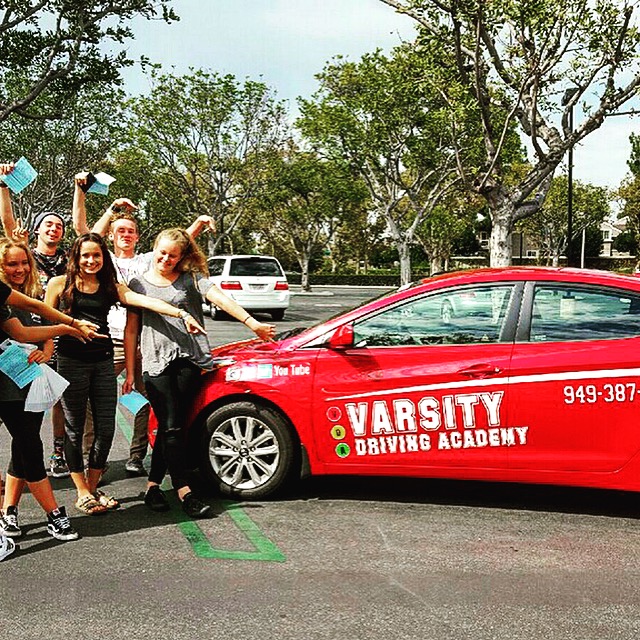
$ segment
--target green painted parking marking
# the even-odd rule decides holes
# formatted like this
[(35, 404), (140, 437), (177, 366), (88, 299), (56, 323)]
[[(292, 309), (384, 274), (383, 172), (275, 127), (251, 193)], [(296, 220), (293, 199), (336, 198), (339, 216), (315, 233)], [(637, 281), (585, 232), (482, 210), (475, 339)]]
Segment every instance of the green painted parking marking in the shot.
[[(216, 501), (214, 505), (221, 514), (227, 514), (254, 547), (256, 551), (236, 551), (214, 548), (209, 540), (197, 522), (186, 516), (179, 507), (177, 499), (171, 495), (169, 499), (173, 504), (172, 512), (176, 519), (179, 528), (191, 546), (196, 556), (204, 558), (239, 560), (253, 560), (271, 562), (285, 562), (286, 558), (274, 543), (262, 533), (260, 529), (241, 508), (231, 501), (225, 500)], [(117, 422), (120, 429), (130, 443), (132, 436), (132, 429), (122, 412), (117, 410)], [(169, 483), (166, 479), (162, 486), (163, 489), (170, 489)]]
[(273, 542), (266, 537), (259, 528), (246, 514), (243, 510), (232, 502), (223, 500), (216, 503), (221, 509), (222, 513), (229, 515), (235, 524), (255, 548), (255, 551), (236, 551), (214, 548), (196, 521), (190, 519), (179, 509), (174, 510), (177, 518), (179, 527), (191, 545), (194, 552), (198, 557), (205, 558), (240, 560), (253, 560), (271, 562), (285, 562), (286, 558)]

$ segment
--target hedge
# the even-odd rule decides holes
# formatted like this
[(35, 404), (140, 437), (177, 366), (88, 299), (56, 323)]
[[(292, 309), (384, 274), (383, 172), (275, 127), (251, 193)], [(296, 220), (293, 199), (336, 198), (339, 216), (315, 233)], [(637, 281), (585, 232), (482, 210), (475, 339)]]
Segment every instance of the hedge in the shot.
[[(309, 278), (311, 286), (316, 285), (397, 287), (400, 283), (399, 273), (391, 274), (330, 274), (322, 273), (316, 274), (312, 273)], [(596, 258), (587, 258), (585, 262), (587, 268), (629, 273), (635, 269), (636, 257), (598, 257)], [(451, 270), (488, 266), (488, 259), (473, 256), (469, 258), (459, 257), (451, 260)], [(289, 283), (301, 285), (301, 273), (286, 273)], [(523, 264), (532, 266), (536, 264), (534, 259), (514, 259), (513, 264)], [(412, 273), (412, 280), (417, 281), (423, 278), (429, 277), (429, 273)]]

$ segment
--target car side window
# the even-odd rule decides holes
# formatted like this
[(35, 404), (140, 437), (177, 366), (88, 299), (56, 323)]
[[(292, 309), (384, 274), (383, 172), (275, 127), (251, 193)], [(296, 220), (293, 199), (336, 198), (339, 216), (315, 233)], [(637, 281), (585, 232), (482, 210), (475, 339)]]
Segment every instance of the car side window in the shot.
[(214, 259), (209, 260), (208, 264), (209, 274), (211, 276), (218, 276), (222, 275), (224, 267), (225, 261), (224, 259)]
[(530, 341), (537, 342), (618, 339), (640, 336), (640, 296), (611, 289), (592, 289), (567, 285), (551, 285), (541, 284), (535, 286), (530, 334)]
[(514, 285), (503, 285), (461, 288), (436, 293), (394, 307), (355, 323), (354, 328), (354, 345), (359, 346), (387, 346), (492, 343), (499, 342)]

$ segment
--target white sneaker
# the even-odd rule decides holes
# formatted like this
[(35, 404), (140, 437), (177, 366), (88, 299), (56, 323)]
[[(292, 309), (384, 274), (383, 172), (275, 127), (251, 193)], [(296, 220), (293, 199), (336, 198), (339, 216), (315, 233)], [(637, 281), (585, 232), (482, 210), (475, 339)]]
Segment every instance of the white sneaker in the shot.
[(2, 535), (13, 538), (18, 538), (23, 534), (18, 522), (18, 511), (16, 506), (10, 506), (5, 513), (0, 512), (0, 535)]
[(12, 539), (5, 536), (0, 536), (0, 561), (4, 560), (14, 552), (16, 548), (16, 544)]

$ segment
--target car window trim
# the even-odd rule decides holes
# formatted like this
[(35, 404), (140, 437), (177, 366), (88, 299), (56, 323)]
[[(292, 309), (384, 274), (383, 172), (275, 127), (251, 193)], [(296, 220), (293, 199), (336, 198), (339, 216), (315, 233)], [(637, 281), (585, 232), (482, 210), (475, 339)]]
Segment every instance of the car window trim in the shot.
[[(581, 290), (590, 293), (600, 293), (608, 295), (616, 294), (622, 296), (640, 296), (640, 292), (609, 285), (584, 283), (561, 280), (531, 280), (526, 282), (522, 304), (522, 308), (516, 332), (515, 342), (520, 343), (542, 344), (538, 342), (531, 343), (530, 334), (533, 312), (534, 293), (537, 286), (546, 286), (570, 288), (574, 290)], [(590, 340), (562, 340), (558, 341), (546, 341), (545, 344), (567, 342), (586, 342)], [(633, 339), (635, 336), (622, 336), (611, 338), (603, 338), (607, 340), (624, 340)]]
[[(522, 302), (523, 292), (525, 282), (521, 280), (506, 280), (502, 281), (495, 281), (479, 282), (436, 289), (424, 292), (421, 298), (469, 289), (475, 289), (500, 286), (511, 286), (512, 289), (508, 303), (508, 308), (503, 328), (497, 342), (487, 344), (498, 344), (513, 343), (516, 332), (518, 319)], [(382, 313), (416, 300), (415, 298), (407, 297), (390, 306), (374, 310), (367, 314), (349, 322), (359, 322), (366, 321)], [(318, 337), (306, 344), (300, 346), (300, 348), (326, 348), (327, 336), (335, 330)], [(466, 347), (481, 344), (476, 342), (467, 344), (451, 344), (445, 346), (452, 347)], [(393, 346), (363, 347), (368, 348), (382, 349), (397, 348)], [(343, 352), (361, 351), (361, 347), (354, 347)], [(443, 345), (421, 345), (424, 347), (437, 347)], [(412, 345), (416, 348), (420, 345)]]

